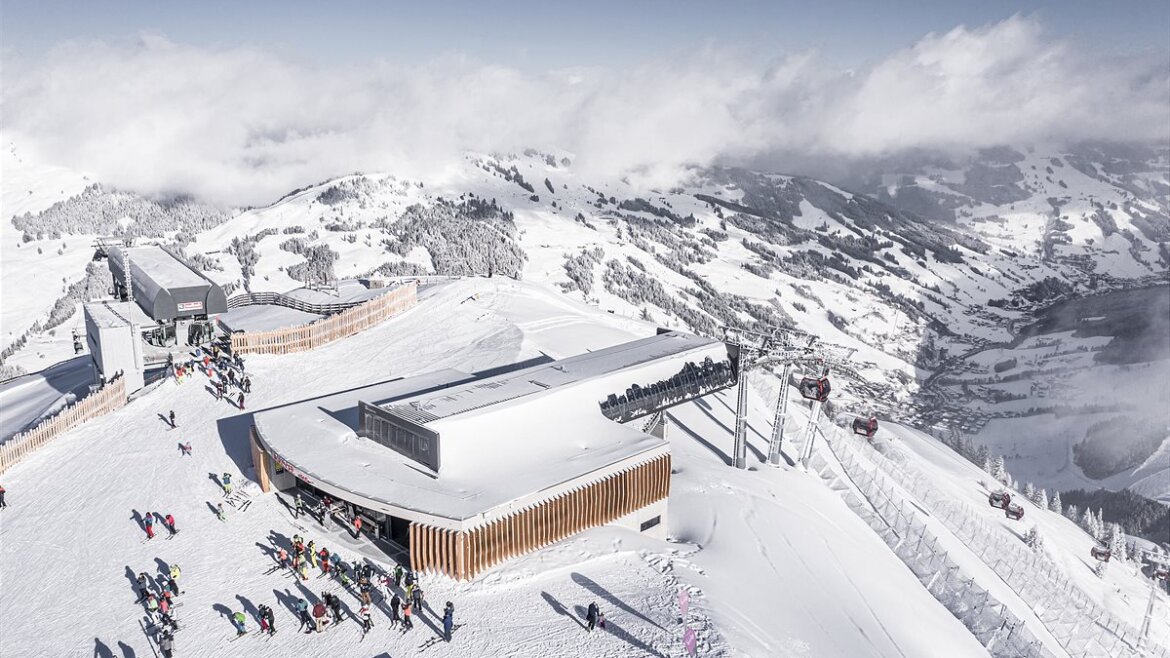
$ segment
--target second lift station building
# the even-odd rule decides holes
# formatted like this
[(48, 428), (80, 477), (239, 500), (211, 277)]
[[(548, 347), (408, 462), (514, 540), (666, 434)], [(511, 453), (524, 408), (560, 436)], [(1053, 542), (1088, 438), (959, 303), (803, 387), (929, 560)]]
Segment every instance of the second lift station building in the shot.
[(668, 330), (658, 335), (560, 360), (490, 375), (475, 375), (451, 369), (356, 388), (255, 413), (251, 439), (255, 470), (263, 491), (300, 489), (339, 500), (349, 515), (363, 518), (363, 531), (407, 549), (411, 567), (467, 581), (492, 566), (597, 525), (613, 524), (664, 537), (671, 468), (669, 444), (653, 428), (663, 408), (733, 385), (735, 365), (724, 343)]

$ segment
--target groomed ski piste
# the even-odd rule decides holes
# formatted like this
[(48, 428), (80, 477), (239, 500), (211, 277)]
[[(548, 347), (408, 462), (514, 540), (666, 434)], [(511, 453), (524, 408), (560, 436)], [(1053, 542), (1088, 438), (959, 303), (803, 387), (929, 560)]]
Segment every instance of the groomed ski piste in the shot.
[[(1000, 634), (989, 650), (851, 505), (846, 450), (870, 461), (892, 460), (938, 493), (934, 501), (968, 506), (995, 533), (1021, 532), (1031, 523), (1041, 524), (1053, 562), (1075, 589), (1103, 610), (1135, 626), (1141, 623), (1146, 582), (1117, 564), (1100, 580), (1087, 567), (1089, 538), (1067, 520), (1029, 507), (1024, 521), (1013, 524), (987, 506), (982, 472), (925, 436), (897, 428), (878, 432), (878, 454), (859, 437), (847, 448), (821, 443), (808, 470), (792, 463), (806, 417), (798, 410), (789, 420), (788, 464), (776, 469), (762, 464), (771, 415), (766, 381), (752, 390), (749, 470), (728, 467), (734, 423), (735, 389), (674, 408), (668, 414), (674, 468), (666, 542), (621, 529), (600, 527), (505, 564), (466, 584), (423, 574), (427, 607), (407, 634), (388, 628), (388, 606), (375, 595), (373, 631), (364, 636), (355, 616), (361, 602), (330, 578), (295, 579), (289, 570), (276, 569), (275, 550), (297, 533), (353, 563), (365, 559), (388, 572), (394, 563), (337, 526), (291, 516), (284, 496), (262, 494), (250, 479), (249, 413), (323, 393), (448, 367), (477, 371), (545, 354), (560, 358), (654, 334), (654, 326), (597, 311), (541, 286), (506, 280), (466, 279), (423, 289), (417, 308), (358, 335), (301, 355), (244, 357), (253, 386), (244, 412), (213, 396), (204, 375), (165, 384), (45, 446), (3, 476), (10, 506), (0, 514), (0, 656), (156, 656), (159, 649), (143, 628), (133, 580), (139, 572), (156, 575), (176, 564), (182, 568), (175, 656), (685, 656), (677, 599), (681, 587), (692, 595), (686, 624), (698, 631), (700, 656), (1000, 656), (1007, 641)], [(920, 501), (924, 521), (970, 576), (1022, 619), (1049, 656), (1073, 656), (1020, 596)], [(314, 604), (326, 590), (341, 597), (345, 621), (321, 634), (300, 634), (293, 604), (298, 597)], [(212, 508), (224, 499), (215, 478), (226, 472), (253, 503), (244, 512), (226, 504), (226, 522), (218, 520)], [(138, 520), (149, 512), (175, 515), (180, 532), (170, 541), (160, 526), (149, 542)], [(278, 633), (269, 638), (257, 632), (256, 610), (262, 603), (274, 608)], [(450, 644), (438, 639), (444, 602), (454, 602), (456, 630)], [(583, 617), (591, 601), (606, 614), (607, 629), (587, 633)], [(246, 613), (249, 634), (237, 640), (230, 614)], [(178, 427), (172, 431), (160, 416), (174, 410)], [(547, 419), (550, 440), (557, 440), (557, 417)], [(1158, 623), (1154, 639), (1166, 642), (1166, 624)], [(181, 442), (191, 442), (193, 455), (181, 455)]]

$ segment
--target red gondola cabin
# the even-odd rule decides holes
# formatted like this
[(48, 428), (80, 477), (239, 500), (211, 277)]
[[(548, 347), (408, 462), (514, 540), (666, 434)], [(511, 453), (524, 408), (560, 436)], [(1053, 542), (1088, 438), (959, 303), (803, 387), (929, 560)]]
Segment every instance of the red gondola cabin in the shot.
[(823, 402), (827, 400), (831, 391), (831, 385), (828, 377), (823, 376), (817, 378), (807, 377), (803, 378), (800, 383), (798, 388), (803, 398), (816, 401)]

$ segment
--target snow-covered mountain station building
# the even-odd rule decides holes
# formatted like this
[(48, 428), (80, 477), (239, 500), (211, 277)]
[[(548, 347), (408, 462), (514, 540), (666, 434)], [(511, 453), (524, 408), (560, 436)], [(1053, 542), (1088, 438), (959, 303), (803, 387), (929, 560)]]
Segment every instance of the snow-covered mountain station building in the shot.
[(664, 537), (671, 468), (670, 446), (662, 436), (661, 409), (733, 385), (735, 366), (724, 343), (667, 330), (655, 336), (568, 358), (474, 374), (450, 369), (368, 385), (255, 413), (252, 434), (253, 463), (263, 491), (302, 489), (340, 501), (349, 517), (361, 516), (363, 533), (408, 549), (411, 567), (467, 580), (498, 563), (598, 525), (613, 524)]

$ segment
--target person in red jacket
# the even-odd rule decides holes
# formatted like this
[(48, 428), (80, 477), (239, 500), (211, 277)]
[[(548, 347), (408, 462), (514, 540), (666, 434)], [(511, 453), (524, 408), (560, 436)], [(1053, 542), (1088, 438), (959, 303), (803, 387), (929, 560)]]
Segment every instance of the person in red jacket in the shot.
[(167, 514), (164, 519), (164, 523), (171, 536), (175, 535), (177, 532), (175, 525), (175, 520), (172, 514)]
[(353, 520), (354, 532), (354, 539), (359, 538), (362, 524), (362, 520), (359, 515), (355, 515)]
[(0, 509), (7, 507), (5, 500), (5, 495), (6, 491), (4, 487), (0, 484)]

